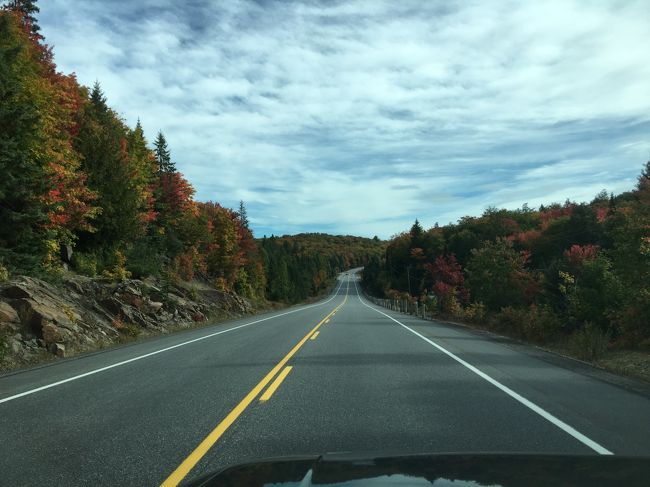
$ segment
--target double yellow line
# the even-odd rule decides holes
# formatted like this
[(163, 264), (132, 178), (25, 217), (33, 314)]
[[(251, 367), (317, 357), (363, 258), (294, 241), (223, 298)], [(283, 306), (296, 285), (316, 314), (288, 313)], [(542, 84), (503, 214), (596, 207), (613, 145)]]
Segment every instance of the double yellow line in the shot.
[[(161, 487), (177, 486), (225, 432), (237, 419), (267, 385), (304, 344), (325, 323), (347, 302), (349, 285), (349, 279), (344, 300), (327, 315), (294, 346), (291, 351), (282, 358), (273, 368), (216, 427), (191, 453), (161, 485)], [(287, 367), (263, 395), (264, 400), (268, 400), (290, 371), (292, 367)]]

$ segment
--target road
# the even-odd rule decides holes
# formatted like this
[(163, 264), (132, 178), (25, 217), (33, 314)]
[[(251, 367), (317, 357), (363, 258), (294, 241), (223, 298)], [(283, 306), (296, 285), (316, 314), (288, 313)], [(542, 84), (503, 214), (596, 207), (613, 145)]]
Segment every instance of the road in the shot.
[(172, 485), (239, 462), (286, 455), (332, 453), (531, 452), (585, 454), (650, 455), (650, 395), (613, 382), (608, 375), (569, 360), (450, 324), (426, 321), (376, 307), (361, 297), (355, 273), (343, 274), (335, 293), (321, 302), (165, 336), (0, 377), (0, 485)]

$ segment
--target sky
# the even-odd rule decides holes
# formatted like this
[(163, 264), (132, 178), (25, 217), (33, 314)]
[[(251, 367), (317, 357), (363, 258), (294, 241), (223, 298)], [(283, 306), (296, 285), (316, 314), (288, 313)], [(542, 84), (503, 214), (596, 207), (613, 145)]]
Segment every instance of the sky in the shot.
[(99, 80), (112, 107), (133, 127), (139, 117), (150, 142), (161, 129), (169, 142), (173, 160), (194, 186), (197, 200), (214, 200), (232, 208), (245, 201), (255, 236), (317, 232), (387, 237), (407, 229), (417, 217), (425, 227), (453, 222), (465, 215), (479, 215), (489, 206), (513, 208), (567, 200), (589, 201), (602, 189), (616, 193), (632, 189), (650, 152), (650, 3), (646, 1), (390, 1), (334, 1), (158, 0), (48, 0), (40, 2), (39, 22), (61, 72), (75, 72), (80, 82), (89, 86)]

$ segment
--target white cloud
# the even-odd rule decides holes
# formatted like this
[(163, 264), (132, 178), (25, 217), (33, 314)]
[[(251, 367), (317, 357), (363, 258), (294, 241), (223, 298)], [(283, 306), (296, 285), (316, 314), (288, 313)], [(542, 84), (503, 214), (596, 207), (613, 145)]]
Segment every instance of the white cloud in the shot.
[(204, 3), (189, 11), (182, 2), (112, 2), (88, 1), (71, 7), (67, 0), (52, 0), (41, 4), (41, 25), (63, 71), (74, 71), (85, 85), (100, 79), (110, 102), (132, 125), (139, 116), (150, 140), (160, 128), (166, 133), (178, 165), (196, 187), (198, 197), (233, 205), (241, 198), (249, 202), (251, 219), (259, 233), (323, 229), (334, 232), (387, 236), (406, 228), (416, 216), (428, 225), (479, 212), (486, 206), (591, 198), (591, 189), (625, 190), (650, 152), (650, 72), (650, 4), (646, 2), (361, 2), (236, 2)]

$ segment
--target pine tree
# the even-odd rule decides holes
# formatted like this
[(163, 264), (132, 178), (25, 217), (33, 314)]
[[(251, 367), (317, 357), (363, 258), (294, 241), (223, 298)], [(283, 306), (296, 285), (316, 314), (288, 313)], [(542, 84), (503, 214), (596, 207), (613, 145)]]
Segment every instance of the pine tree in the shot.
[(240, 200), (239, 207), (238, 215), (240, 222), (242, 226), (243, 227), (247, 229), (249, 228), (249, 221), (247, 215), (247, 211), (243, 200)]
[(154, 143), (154, 152), (160, 173), (172, 173), (176, 172), (175, 164), (171, 160), (171, 155), (165, 138), (162, 132), (160, 130)]

